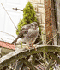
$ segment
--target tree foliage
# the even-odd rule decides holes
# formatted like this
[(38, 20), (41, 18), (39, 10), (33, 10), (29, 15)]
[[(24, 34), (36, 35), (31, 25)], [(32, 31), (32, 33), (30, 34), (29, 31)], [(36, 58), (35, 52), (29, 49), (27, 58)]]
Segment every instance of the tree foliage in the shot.
[(36, 13), (35, 12), (33, 6), (29, 1), (26, 5), (26, 6), (23, 10), (23, 19), (21, 20), (20, 21), (17, 26), (18, 30), (16, 30), (16, 34), (18, 35), (19, 34), (18, 29), (20, 31), (22, 26), (26, 24), (29, 24), (33, 22), (37, 22), (37, 18), (35, 16)]

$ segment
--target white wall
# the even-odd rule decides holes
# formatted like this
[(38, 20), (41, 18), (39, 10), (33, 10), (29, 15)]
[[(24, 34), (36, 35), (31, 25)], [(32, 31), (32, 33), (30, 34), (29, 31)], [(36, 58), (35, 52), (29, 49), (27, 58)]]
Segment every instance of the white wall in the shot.
[[(15, 30), (16, 30), (13, 24), (9, 18), (9, 17), (10, 16), (15, 24), (16, 27), (19, 22), (20, 20), (21, 19), (23, 18), (23, 12), (19, 10), (17, 11), (16, 11), (11, 8), (16, 8), (17, 7), (19, 9), (23, 9), (25, 6), (27, 2), (27, 0), (0, 0), (0, 31), (3, 31), (8, 33), (16, 37), (16, 35)], [(13, 37), (1, 32), (0, 33), (0, 41), (2, 37), (4, 41), (12, 42), (13, 41), (6, 38), (15, 39)], [(9, 14), (10, 15), (8, 16), (5, 10), (3, 8), (1, 4), (2, 2), (5, 9), (6, 9)]]

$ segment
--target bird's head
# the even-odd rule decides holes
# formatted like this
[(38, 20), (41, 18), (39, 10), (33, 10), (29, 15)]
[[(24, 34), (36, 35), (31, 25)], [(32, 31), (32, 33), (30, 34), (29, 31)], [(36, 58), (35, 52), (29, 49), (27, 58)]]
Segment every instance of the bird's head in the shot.
[(36, 29), (38, 28), (38, 24), (36, 22), (32, 22), (34, 23), (31, 23), (31, 28)]

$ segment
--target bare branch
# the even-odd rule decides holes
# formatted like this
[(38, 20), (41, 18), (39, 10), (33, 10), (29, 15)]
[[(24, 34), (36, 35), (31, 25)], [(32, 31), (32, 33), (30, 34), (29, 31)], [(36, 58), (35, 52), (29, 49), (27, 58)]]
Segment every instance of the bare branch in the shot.
[(57, 34), (53, 36), (47, 43), (47, 44), (51, 42), (52, 39), (56, 37)]
[(14, 25), (15, 27), (18, 31), (19, 33), (19, 31), (15, 25), (15, 24), (9, 15), (9, 14), (5, 8), (4, 7), (2, 3), (0, 4), (2, 5), (4, 10), (5, 10), (8, 15), (10, 19)]
[(0, 32), (2, 32), (11, 36), (15, 38), (14, 36), (8, 33), (1, 31)]

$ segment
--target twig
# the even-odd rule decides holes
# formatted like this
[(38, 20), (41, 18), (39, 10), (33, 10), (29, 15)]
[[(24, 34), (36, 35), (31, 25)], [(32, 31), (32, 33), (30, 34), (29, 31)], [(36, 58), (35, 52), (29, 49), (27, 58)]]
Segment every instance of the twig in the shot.
[(49, 64), (46, 68), (46, 70), (49, 70), (50, 67), (53, 62), (52, 58)]
[(4, 41), (2, 37), (1, 39), (3, 41)]
[(51, 41), (57, 34), (53, 36), (47, 43), (47, 45), (50, 41), (51, 43)]
[(17, 64), (18, 63), (16, 59), (15, 68), (15, 70), (16, 70)]
[(32, 70), (37, 70), (34, 66), (34, 65), (27, 61), (29, 60), (25, 59), (21, 59), (22, 62), (26, 65)]
[(19, 33), (19, 31), (15, 25), (15, 24), (9, 15), (9, 14), (5, 8), (4, 7), (2, 3), (0, 4), (2, 5), (4, 10), (5, 10), (8, 15), (10, 19), (14, 25), (15, 27), (18, 31)]
[(8, 33), (1, 31), (0, 32), (2, 32), (11, 36), (15, 38), (14, 36)]

